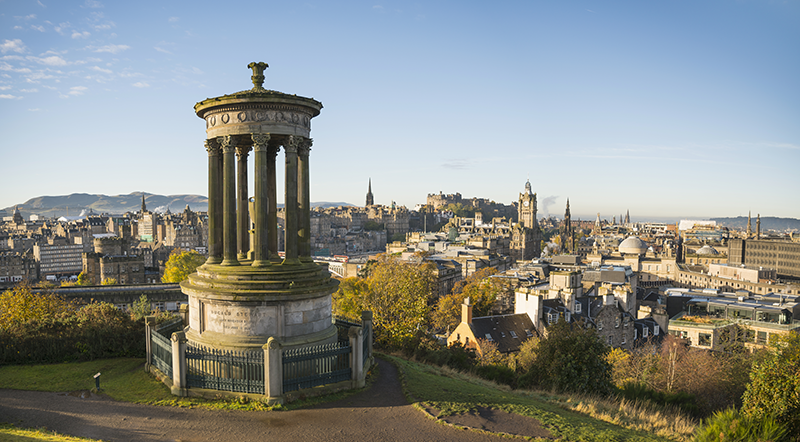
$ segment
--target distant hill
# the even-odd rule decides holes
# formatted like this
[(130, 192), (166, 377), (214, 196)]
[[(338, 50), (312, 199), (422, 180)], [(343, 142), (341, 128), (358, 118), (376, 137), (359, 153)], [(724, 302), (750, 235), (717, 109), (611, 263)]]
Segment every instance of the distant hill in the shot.
[[(761, 232), (769, 230), (781, 231), (794, 230), (800, 230), (800, 219), (791, 218), (769, 217), (761, 217)], [(746, 230), (747, 226), (747, 216), (738, 216), (740, 217), (716, 218), (709, 218), (712, 220), (725, 227), (738, 230)], [(756, 228), (756, 216), (751, 216), (751, 227), (754, 232)]]
[[(208, 198), (200, 195), (160, 195), (141, 192), (134, 192), (129, 194), (109, 196), (108, 195), (79, 193), (59, 196), (44, 196), (36, 197), (18, 205), (21, 214), (26, 220), (32, 213), (47, 218), (69, 215), (77, 216), (84, 210), (90, 209), (96, 214), (122, 214), (141, 210), (141, 195), (145, 195), (145, 202), (148, 210), (158, 212), (165, 212), (167, 208), (173, 213), (183, 211), (188, 203), (191, 210), (196, 211), (208, 211)], [(315, 202), (312, 206), (328, 207), (347, 206), (352, 206), (352, 204), (341, 202)], [(10, 206), (2, 210), (2, 216), (9, 216), (13, 214), (14, 206)]]

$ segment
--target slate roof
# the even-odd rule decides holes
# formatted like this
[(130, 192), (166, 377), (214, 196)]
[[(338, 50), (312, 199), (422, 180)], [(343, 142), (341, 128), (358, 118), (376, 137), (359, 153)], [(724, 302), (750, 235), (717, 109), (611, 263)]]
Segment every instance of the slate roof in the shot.
[(498, 350), (502, 353), (518, 351), (522, 342), (533, 336), (538, 336), (533, 324), (527, 313), (514, 314), (490, 316), (473, 318), (470, 326), (476, 339), (483, 339), (488, 340), (497, 344)]

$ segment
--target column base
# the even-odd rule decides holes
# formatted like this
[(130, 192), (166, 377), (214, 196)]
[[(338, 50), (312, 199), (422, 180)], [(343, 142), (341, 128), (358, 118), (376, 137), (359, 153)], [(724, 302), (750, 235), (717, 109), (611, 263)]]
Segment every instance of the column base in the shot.
[(205, 264), (210, 264), (212, 265), (219, 264), (222, 262), (222, 258), (218, 257), (211, 257), (211, 256), (206, 260)]
[(266, 260), (254, 260), (251, 265), (254, 267), (267, 267), (273, 265), (272, 261)]
[(301, 265), (301, 261), (297, 258), (287, 259), (289, 258), (285, 259), (281, 262), (281, 265)]
[(239, 260), (232, 258), (228, 258), (230, 259), (224, 259), (220, 264), (220, 265), (225, 266), (239, 266), (240, 264)]

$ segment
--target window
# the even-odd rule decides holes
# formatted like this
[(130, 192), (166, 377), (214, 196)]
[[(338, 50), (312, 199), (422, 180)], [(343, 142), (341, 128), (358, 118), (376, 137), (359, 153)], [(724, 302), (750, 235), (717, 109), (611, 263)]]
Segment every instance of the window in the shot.
[(575, 303), (575, 313), (581, 313), (582, 306), (583, 305), (579, 303)]
[(517, 339), (518, 337), (515, 332), (515, 330), (514, 332), (513, 330), (509, 332), (512, 338)]
[(493, 339), (490, 333), (486, 333), (485, 336), (487, 341), (492, 342), (493, 342)]
[(623, 322), (623, 327), (628, 327), (630, 322), (630, 318), (627, 316), (625, 316)]
[(526, 336), (530, 338), (531, 337), (533, 336), (532, 332), (528, 329), (525, 329)]
[(618, 315), (615, 319), (615, 328), (619, 328), (620, 326), (620, 318)]
[(598, 330), (602, 330), (603, 328), (603, 324), (602, 320), (598, 320), (597, 324)]
[(700, 333), (698, 339), (698, 344), (699, 346), (710, 347), (711, 345), (711, 334), (707, 333)]
[(613, 346), (613, 338), (612, 336), (608, 336), (608, 344), (609, 346)]
[(643, 329), (643, 338), (647, 338), (649, 335), (649, 328), (646, 326), (644, 326)]
[(654, 328), (654, 336), (658, 336), (660, 333), (660, 327), (659, 325), (655, 325)]
[(625, 345), (626, 343), (626, 336), (623, 332), (622, 338), (621, 345)]

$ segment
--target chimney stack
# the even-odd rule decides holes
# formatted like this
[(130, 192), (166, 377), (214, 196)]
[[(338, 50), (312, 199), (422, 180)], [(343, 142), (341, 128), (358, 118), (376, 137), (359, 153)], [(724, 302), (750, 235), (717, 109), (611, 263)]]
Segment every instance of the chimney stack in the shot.
[(462, 305), (462, 323), (472, 324), (472, 306), (470, 302), (470, 298), (466, 297)]

